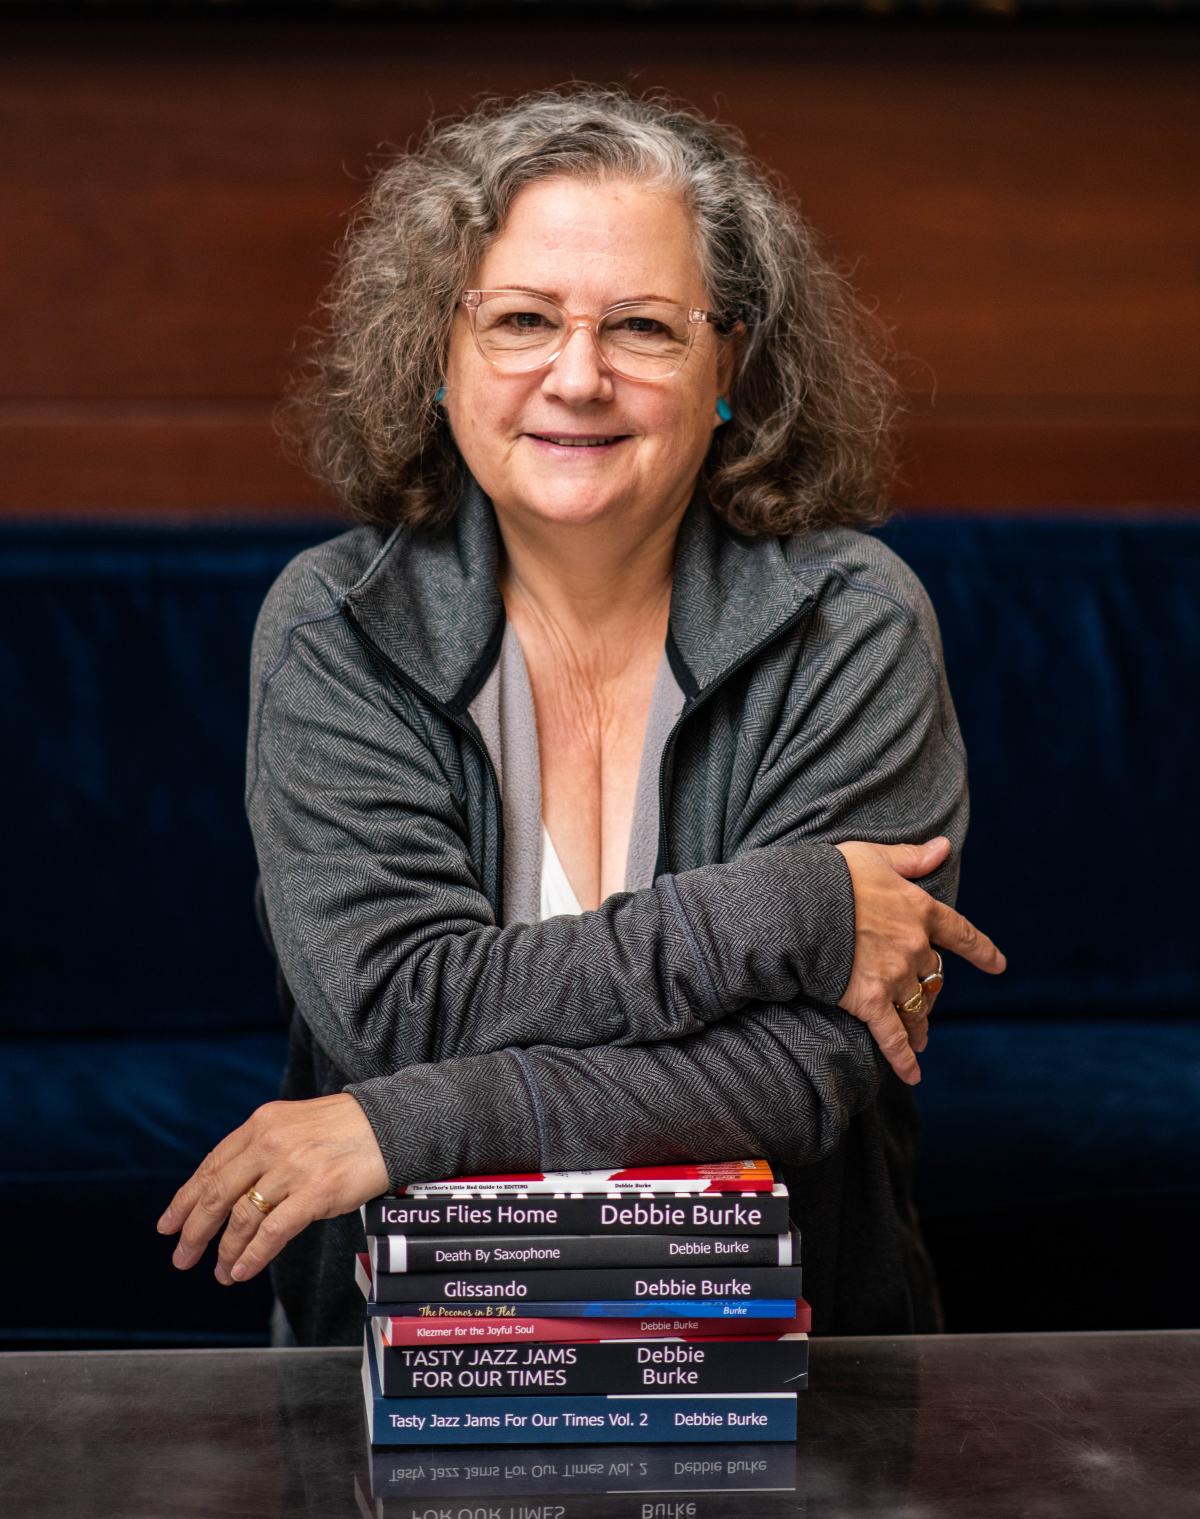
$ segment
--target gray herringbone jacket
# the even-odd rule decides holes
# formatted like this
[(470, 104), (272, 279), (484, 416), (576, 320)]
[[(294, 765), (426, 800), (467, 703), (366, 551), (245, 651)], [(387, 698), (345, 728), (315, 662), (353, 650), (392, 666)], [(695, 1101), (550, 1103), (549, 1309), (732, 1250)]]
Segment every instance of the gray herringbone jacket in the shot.
[[(372, 1123), (393, 1182), (469, 1173), (765, 1154), (785, 1172), (803, 1239), (805, 1282), (817, 1332), (907, 1332), (937, 1327), (936, 1295), (910, 1204), (916, 1110), (860, 1023), (838, 1009), (855, 949), (853, 894), (837, 841), (952, 839), (951, 863), (922, 885), (951, 901), (967, 819), (965, 763), (931, 607), (914, 575), (877, 540), (845, 529), (781, 539), (735, 536), (698, 495), (679, 529), (667, 651), (686, 703), (661, 755), (658, 858), (652, 887), (613, 895), (595, 911), (530, 924), (505, 917), (503, 805), (492, 762), (468, 708), (497, 660), (505, 621), (497, 584), (498, 539), (490, 503), (471, 487), (451, 528), (435, 536), (360, 527), (297, 557), (267, 595), (254, 643), (246, 796), (270, 934), (294, 1011), (286, 1097), (351, 1090)], [(352, 1251), (362, 1234), (356, 1215), (311, 1227), (280, 1256), (275, 1286), (301, 1342), (355, 1341), (363, 1308), (352, 1283)]]

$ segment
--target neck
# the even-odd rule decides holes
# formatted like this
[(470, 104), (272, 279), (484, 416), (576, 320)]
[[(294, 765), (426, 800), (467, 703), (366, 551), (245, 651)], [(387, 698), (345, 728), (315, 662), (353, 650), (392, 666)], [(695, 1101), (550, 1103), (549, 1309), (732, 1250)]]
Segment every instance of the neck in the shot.
[(676, 537), (689, 496), (668, 517), (650, 524), (601, 521), (577, 526), (521, 520), (496, 512), (504, 553), (499, 583), (506, 610), (524, 644), (529, 636), (540, 636), (572, 651), (575, 668), (597, 680), (619, 675), (636, 649), (650, 639), (659, 644), (666, 638)]

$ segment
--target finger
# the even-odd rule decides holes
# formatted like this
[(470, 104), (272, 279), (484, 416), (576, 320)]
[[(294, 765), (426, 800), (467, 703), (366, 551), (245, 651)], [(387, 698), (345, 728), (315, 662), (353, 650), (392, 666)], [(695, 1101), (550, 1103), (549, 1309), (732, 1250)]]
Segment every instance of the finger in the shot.
[(927, 1042), (928, 1028), (928, 1017), (932, 1002), (926, 993), (919, 1009), (907, 1014), (899, 1003), (894, 1004), (905, 1029), (910, 1046), (915, 1052), (919, 1052)]
[(943, 949), (948, 949), (989, 974), (999, 974), (1006, 969), (1006, 958), (994, 943), (964, 917), (953, 909), (931, 898), (932, 916), (929, 936), (932, 942)]
[(225, 1165), (236, 1160), (248, 1143), (249, 1137), (246, 1125), (242, 1125), (224, 1138), (207, 1156), (190, 1178), (177, 1191), (156, 1225), (158, 1232), (168, 1234), (178, 1231), (209, 1184), (211, 1177)]
[(907, 879), (917, 879), (931, 873), (948, 857), (950, 850), (950, 840), (944, 836), (938, 836), (921, 844), (904, 843), (878, 846), (894, 870)]
[(179, 1241), (173, 1256), (173, 1263), (181, 1269), (187, 1269), (199, 1259), (208, 1243), (228, 1216), (239, 1197), (261, 1177), (264, 1169), (263, 1161), (247, 1149), (223, 1166), (210, 1166), (207, 1161), (197, 1174), (207, 1171), (196, 1193), (194, 1202), (181, 1227)]
[(258, 1228), (238, 1259), (231, 1268), (230, 1275), (236, 1281), (249, 1280), (265, 1267), (289, 1241), (315, 1220), (319, 1215), (313, 1198), (300, 1191), (290, 1195), (262, 1219)]
[[(231, 1268), (240, 1257), (261, 1225), (265, 1217), (269, 1216), (256, 1206), (247, 1194), (243, 1193), (234, 1203), (232, 1208), (218, 1248), (218, 1259), (214, 1274), (223, 1285), (228, 1285), (232, 1279)], [(261, 1178), (256, 1190), (269, 1201), (276, 1193), (263, 1189), (269, 1185)], [(278, 1195), (281, 1199), (284, 1193), (279, 1189)]]
[(894, 1071), (906, 1084), (915, 1085), (920, 1079), (920, 1070), (905, 1025), (894, 1005), (890, 1004), (866, 1017), (867, 1025), (881, 1051)]

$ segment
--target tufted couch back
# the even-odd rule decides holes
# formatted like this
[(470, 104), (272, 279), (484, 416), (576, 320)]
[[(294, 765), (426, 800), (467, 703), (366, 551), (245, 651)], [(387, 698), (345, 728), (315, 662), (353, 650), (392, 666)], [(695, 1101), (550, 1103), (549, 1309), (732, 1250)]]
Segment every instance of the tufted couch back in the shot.
[[(959, 905), (1009, 954), (1010, 972), (992, 980), (952, 960), (920, 1091), (928, 1141), (921, 1199), (953, 1329), (1183, 1325), (1196, 1317), (1177, 1237), (1200, 1201), (1200, 959), (1194, 867), (1200, 820), (1200, 522), (938, 518), (894, 522), (882, 534), (924, 579), (941, 621), (946, 661), (969, 756), (973, 813)], [(0, 1045), (0, 1200), (19, 1237), (50, 1247), (28, 1266), (4, 1252), (0, 1343), (202, 1343), (262, 1337), (266, 1295), (175, 1279), (152, 1224), (173, 1188), (217, 1138), (273, 1093), (284, 1054), (267, 961), (250, 908), (255, 863), (241, 807), (247, 655), (256, 608), (279, 567), (322, 534), (309, 528), (168, 530), (30, 526), (0, 533), (0, 658), (9, 723), (1, 756), (9, 861)], [(86, 1272), (61, 1246), (68, 1234), (88, 1242)]]

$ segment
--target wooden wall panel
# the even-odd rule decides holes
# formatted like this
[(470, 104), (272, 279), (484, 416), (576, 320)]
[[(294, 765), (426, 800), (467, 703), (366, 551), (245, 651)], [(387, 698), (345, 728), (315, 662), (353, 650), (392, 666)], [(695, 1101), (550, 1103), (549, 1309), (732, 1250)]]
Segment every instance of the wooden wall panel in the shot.
[(7, 361), (0, 370), (0, 512), (22, 515), (275, 515), (329, 510), (319, 490), (280, 457), (268, 424), (294, 334), (317, 300), (344, 215), (364, 189), (372, 150), (416, 133), (431, 110), (450, 111), (483, 89), (518, 90), (575, 75), (665, 85), (742, 125), (754, 148), (782, 172), (855, 280), (893, 329), (913, 407), (899, 501), (911, 507), (1190, 509), (1199, 503), (1200, 367), (1196, 362), (1199, 124), (1194, 27), (828, 27), (804, 23), (538, 23), (250, 24), (217, 18), (200, 25), (87, 21), (9, 24), (1, 40), (0, 307)]

